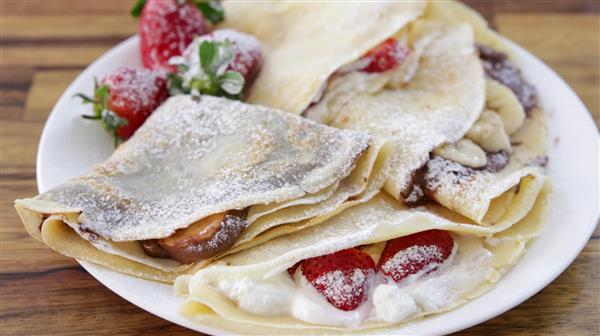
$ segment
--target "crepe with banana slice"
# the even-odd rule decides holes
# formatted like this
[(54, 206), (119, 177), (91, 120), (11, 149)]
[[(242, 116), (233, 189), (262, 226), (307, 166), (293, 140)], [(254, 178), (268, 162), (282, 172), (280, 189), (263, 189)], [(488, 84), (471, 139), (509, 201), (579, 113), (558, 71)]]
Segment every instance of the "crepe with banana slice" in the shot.
[(17, 200), (15, 205), (29, 233), (65, 255), (101, 264), (122, 272), (159, 281), (172, 281), (176, 275), (202, 265), (229, 248), (241, 237), (245, 243), (264, 231), (281, 224), (323, 216), (341, 206), (350, 198), (368, 200), (383, 184), (381, 162), (386, 157), (385, 143), (375, 142), (367, 134), (332, 128), (277, 110), (214, 97), (174, 96), (160, 106), (131, 139), (119, 147), (107, 161), (95, 167), (89, 174), (68, 181), (33, 198)]
[(378, 329), (383, 332), (386, 327), (452, 309), (485, 292), (516, 262), (525, 250), (528, 241), (540, 232), (548, 205), (547, 198), (549, 189), (545, 186), (539, 194), (532, 209), (521, 221), (502, 231), (498, 228), (481, 226), (438, 205), (410, 209), (383, 192), (369, 201), (346, 210), (318, 226), (276, 238), (258, 246), (225, 257), (194, 274), (179, 277), (175, 284), (176, 292), (187, 299), (181, 311), (186, 317), (236, 332), (267, 333), (331, 333)]
[[(335, 127), (363, 131), (397, 143), (391, 175), (384, 186), (387, 192), (410, 205), (419, 205), (429, 198), (483, 225), (509, 226), (518, 221), (530, 210), (542, 184), (543, 168), (537, 163), (543, 163), (546, 151), (543, 113), (538, 107), (534, 88), (524, 80), (519, 70), (506, 54), (476, 43), (476, 37), (497, 46), (504, 46), (499, 38), (479, 21), (446, 20), (441, 14), (440, 5), (431, 3), (435, 10), (428, 10), (423, 16), (406, 26), (397, 36), (404, 41), (409, 54), (400, 65), (386, 71), (373, 73), (362, 71), (339, 72), (331, 81), (324, 93), (322, 100), (305, 111), (307, 117)], [(529, 138), (538, 146), (520, 146), (520, 138)], [(514, 196), (516, 189), (523, 189), (518, 198)], [(451, 4), (451, 8), (463, 9), (460, 5)], [(523, 127), (526, 123), (534, 126)]]
[(332, 74), (342, 66), (355, 60), (382, 41), (397, 32), (405, 25), (422, 13), (425, 8), (425, 3), (416, 1), (396, 2), (305, 2), (293, 1), (271, 2), (248, 2), (226, 1), (223, 4), (226, 14), (226, 21), (221, 25), (254, 35), (260, 40), (264, 48), (264, 62), (260, 72), (248, 92), (247, 101), (274, 107), (297, 114), (301, 113), (311, 102), (319, 97), (324, 84)]

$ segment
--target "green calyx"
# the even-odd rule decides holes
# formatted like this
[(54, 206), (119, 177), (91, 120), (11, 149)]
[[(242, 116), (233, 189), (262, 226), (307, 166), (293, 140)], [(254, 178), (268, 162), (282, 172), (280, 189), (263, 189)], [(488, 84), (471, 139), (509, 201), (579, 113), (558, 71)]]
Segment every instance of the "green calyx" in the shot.
[(223, 96), (234, 99), (239, 99), (244, 88), (245, 84), (244, 77), (238, 72), (226, 69), (234, 57), (229, 39), (222, 42), (212, 41), (203, 41), (198, 48), (200, 64), (200, 72), (189, 75), (189, 66), (184, 64), (179, 65), (179, 70), (177, 74), (169, 74), (168, 79), (168, 87), (171, 94), (176, 94), (180, 93), (189, 94), (205, 94), (217, 96)]
[(137, 0), (135, 4), (130, 13), (132, 16), (136, 18), (140, 16), (142, 12), (144, 6), (146, 2), (146, 0)]
[[(202, 14), (204, 18), (213, 24), (216, 24), (224, 20), (224, 10), (222, 6), (218, 0), (190, 0), (189, 2), (196, 6)], [(147, 0), (137, 0), (134, 6), (131, 11), (131, 15), (136, 18), (140, 16), (144, 6)], [(189, 1), (185, 0), (177, 0), (179, 5), (183, 5)]]
[(224, 20), (225, 16), (223, 7), (218, 0), (193, 0), (192, 3), (201, 11), (203, 15), (207, 20), (213, 24), (216, 24)]
[(115, 142), (115, 147), (119, 144), (120, 140), (119, 136), (117, 135), (117, 131), (120, 127), (128, 125), (128, 121), (107, 108), (107, 104), (109, 96), (109, 86), (105, 84), (100, 87), (95, 77), (94, 82), (94, 94), (93, 98), (81, 93), (78, 93), (73, 96), (81, 98), (84, 104), (92, 104), (93, 110), (93, 115), (82, 115), (82, 118), (93, 120), (100, 120), (104, 128), (111, 134), (112, 134)]

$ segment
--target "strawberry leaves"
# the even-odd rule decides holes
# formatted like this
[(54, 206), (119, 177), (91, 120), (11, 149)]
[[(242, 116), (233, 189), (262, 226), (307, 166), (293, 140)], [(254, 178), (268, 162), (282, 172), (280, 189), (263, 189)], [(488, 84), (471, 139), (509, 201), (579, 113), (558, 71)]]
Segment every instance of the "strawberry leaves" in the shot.
[[(204, 18), (213, 24), (216, 24), (224, 20), (224, 10), (222, 6), (218, 0), (192, 0), (191, 3), (197, 7), (202, 14)], [(146, 0), (138, 0), (135, 4), (131, 11), (131, 15), (136, 18), (140, 16), (144, 7), (146, 3)], [(177, 1), (180, 5), (184, 5), (187, 1), (181, 1)]]
[(74, 97), (78, 97), (82, 99), (83, 104), (92, 104), (94, 115), (82, 115), (82, 118), (92, 120), (101, 120), (103, 126), (109, 133), (113, 135), (115, 148), (117, 147), (121, 139), (117, 135), (117, 129), (128, 124), (127, 120), (121, 117), (112, 111), (108, 109), (108, 101), (110, 93), (109, 88), (106, 84), (99, 86), (96, 78), (94, 78), (94, 98), (90, 97), (82, 93), (75, 94)]
[(140, 16), (144, 6), (146, 2), (146, 0), (137, 0), (135, 4), (130, 13), (132, 16), (136, 18)]
[(202, 13), (205, 18), (210, 22), (214, 24), (218, 23), (224, 20), (225, 15), (224, 14), (224, 10), (222, 6), (219, 1), (215, 0), (211, 0), (205, 1), (194, 0), (193, 2), (196, 6)]
[(217, 96), (223, 96), (235, 99), (239, 99), (245, 85), (245, 79), (240, 73), (232, 70), (227, 70), (228, 65), (233, 61), (234, 56), (230, 40), (223, 41), (202, 41), (198, 49), (200, 67), (190, 68), (187, 64), (183, 63), (178, 64), (178, 74), (169, 74), (168, 81), (168, 86), (171, 94), (191, 94), (196, 95), (205, 94)]
[(243, 77), (239, 72), (233, 71), (226, 71), (223, 75), (219, 77), (219, 86), (226, 92), (230, 95), (239, 95), (242, 91), (245, 85), (245, 81)]

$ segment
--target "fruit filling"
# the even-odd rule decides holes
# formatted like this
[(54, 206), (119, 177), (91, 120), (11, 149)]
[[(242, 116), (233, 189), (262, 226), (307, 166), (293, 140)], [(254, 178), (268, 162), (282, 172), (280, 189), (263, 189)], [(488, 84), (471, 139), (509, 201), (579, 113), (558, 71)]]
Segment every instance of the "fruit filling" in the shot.
[(147, 255), (157, 258), (170, 258), (185, 264), (213, 257), (224, 250), (232, 246), (241, 233), (246, 224), (245, 218), (246, 211), (233, 210), (211, 215), (198, 221), (186, 228), (178, 230), (170, 236), (162, 239), (154, 239), (142, 241), (141, 244), (143, 250)]
[(364, 62), (366, 65), (360, 71), (371, 73), (376, 73), (391, 70), (402, 64), (407, 58), (410, 52), (408, 48), (399, 43), (399, 41), (394, 38), (389, 38), (374, 48), (362, 57), (358, 62)]
[(394, 281), (399, 282), (409, 276), (423, 271), (427, 274), (436, 270), (438, 266), (444, 262), (451, 255), (454, 244), (453, 238), (447, 231), (437, 230), (428, 230), (388, 241), (378, 263), (378, 269), (385, 275), (391, 277)]
[(288, 273), (293, 277), (299, 269), (308, 282), (335, 307), (344, 311), (352, 311), (359, 307), (366, 299), (368, 278), (380, 275), (389, 282), (400, 283), (408, 277), (420, 278), (438, 270), (440, 265), (450, 258), (455, 245), (452, 236), (446, 231), (433, 229), (417, 233), (387, 241), (376, 265), (371, 252), (369, 247), (351, 248), (325, 255), (306, 259), (289, 268)]
[(337, 308), (345, 311), (354, 310), (364, 301), (365, 285), (368, 276), (374, 273), (375, 269), (375, 265), (373, 259), (366, 253), (356, 248), (351, 248), (330, 254), (307, 259), (301, 262), (301, 269), (302, 273), (315, 289), (320, 293), (333, 305)]

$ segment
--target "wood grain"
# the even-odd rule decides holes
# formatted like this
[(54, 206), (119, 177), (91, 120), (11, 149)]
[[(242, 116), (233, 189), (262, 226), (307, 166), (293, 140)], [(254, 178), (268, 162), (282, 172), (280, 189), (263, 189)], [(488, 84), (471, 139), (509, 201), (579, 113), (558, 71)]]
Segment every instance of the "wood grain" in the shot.
[[(125, 301), (104, 287), (73, 260), (59, 255), (27, 235), (12, 206), (13, 199), (36, 195), (35, 168), (37, 145), (45, 119), (59, 96), (82, 69), (103, 53), (135, 32), (137, 23), (129, 17), (130, 1), (110, 0), (69, 1), (65, 0), (38, 1), (2, 0), (0, 6), (0, 167), (0, 335), (160, 334), (191, 335), (195, 333), (156, 317)], [(599, 1), (469, 1), (469, 4), (479, 10), (499, 31), (540, 57), (563, 77), (577, 92), (600, 126), (599, 78)], [(466, 335), (600, 335), (600, 233), (599, 229), (572, 265), (550, 285), (526, 302), (498, 317), (460, 333)]]
[(595, 15), (557, 14), (498, 14), (495, 19), (497, 29), (504, 35), (526, 48), (552, 67), (558, 74), (570, 84), (584, 102), (593, 116), (597, 124), (600, 124), (600, 93), (598, 84), (600, 80), (600, 61), (598, 54), (600, 47), (600, 40), (598, 34), (600, 27), (599, 18)]

